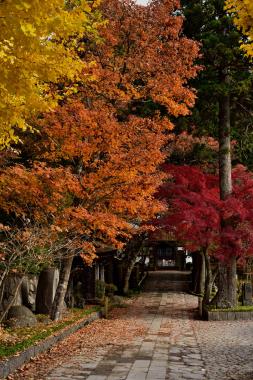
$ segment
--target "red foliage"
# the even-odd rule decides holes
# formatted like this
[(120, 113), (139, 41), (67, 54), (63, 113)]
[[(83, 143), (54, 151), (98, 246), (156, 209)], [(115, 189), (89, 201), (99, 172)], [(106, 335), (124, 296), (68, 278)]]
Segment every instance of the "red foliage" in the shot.
[(192, 251), (203, 249), (207, 249), (210, 254), (221, 260), (225, 260), (233, 255), (242, 260), (253, 254), (253, 176), (242, 166), (237, 166), (233, 171), (233, 184), (234, 182), (233, 194), (225, 201), (220, 200), (219, 191), (218, 176), (205, 173), (200, 169), (196, 167), (184, 166), (166, 165), (165, 170), (172, 177), (160, 188), (157, 198), (166, 201), (169, 208), (169, 212), (162, 216), (157, 222), (160, 228), (173, 232), (175, 238), (184, 244), (186, 248)]

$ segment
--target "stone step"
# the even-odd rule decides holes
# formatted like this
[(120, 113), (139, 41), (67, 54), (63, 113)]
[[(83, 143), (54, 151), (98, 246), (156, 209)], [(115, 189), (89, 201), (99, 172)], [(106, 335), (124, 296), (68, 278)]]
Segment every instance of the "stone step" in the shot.
[(143, 292), (151, 292), (156, 291), (160, 292), (175, 291), (181, 291), (185, 292), (189, 291), (189, 287), (191, 283), (191, 273), (187, 272), (183, 272), (175, 271), (172, 272), (168, 271), (154, 271), (149, 273), (143, 285)]

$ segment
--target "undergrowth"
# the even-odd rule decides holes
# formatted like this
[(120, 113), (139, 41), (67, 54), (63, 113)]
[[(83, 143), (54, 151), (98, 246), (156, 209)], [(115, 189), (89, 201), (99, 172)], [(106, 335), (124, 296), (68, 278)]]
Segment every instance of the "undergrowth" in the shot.
[(63, 329), (69, 325), (74, 323), (86, 316), (92, 313), (100, 310), (100, 306), (94, 306), (84, 309), (71, 309), (66, 317), (65, 317), (60, 321), (56, 322), (50, 321), (52, 322), (45, 321), (41, 315), (38, 316), (38, 324), (32, 327), (18, 328), (12, 328), (0, 329), (0, 359), (6, 357), (13, 355), (23, 350), (52, 335), (59, 330)]

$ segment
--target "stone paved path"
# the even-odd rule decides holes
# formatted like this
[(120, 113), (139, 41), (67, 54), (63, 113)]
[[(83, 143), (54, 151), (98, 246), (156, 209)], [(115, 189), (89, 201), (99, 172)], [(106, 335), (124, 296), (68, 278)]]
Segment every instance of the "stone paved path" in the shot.
[[(143, 336), (137, 336), (132, 343), (124, 346), (111, 346), (98, 350), (93, 358), (88, 358), (82, 353), (66, 359), (66, 363), (54, 369), (45, 379), (50, 380), (145, 380), (253, 380), (253, 321), (231, 321), (209, 322), (197, 320), (193, 318), (197, 304), (197, 298), (181, 292), (153, 293), (144, 293), (135, 300), (134, 307), (136, 323), (147, 324), (147, 333)], [(126, 311), (126, 319), (130, 317)]]
[(195, 297), (187, 295), (181, 292), (172, 292), (168, 293), (145, 293), (140, 297), (138, 297), (135, 303), (135, 308), (137, 312), (136, 321), (145, 323), (147, 326), (147, 331), (146, 335), (135, 339), (131, 344), (127, 346), (105, 349), (98, 351), (95, 357), (91, 359), (86, 358), (81, 354), (70, 359), (63, 365), (53, 370), (46, 379), (49, 380), (68, 380), (72, 379), (101, 380), (182, 380), (186, 379), (193, 380), (206, 380), (206, 369), (192, 324), (192, 308), (197, 306)]
[(174, 291), (180, 291), (187, 292), (191, 283), (191, 271), (183, 271), (185, 272), (174, 270), (160, 270), (158, 271), (149, 271), (147, 279), (144, 284), (143, 291), (148, 292), (153, 292), (154, 290), (159, 291), (165, 292)]

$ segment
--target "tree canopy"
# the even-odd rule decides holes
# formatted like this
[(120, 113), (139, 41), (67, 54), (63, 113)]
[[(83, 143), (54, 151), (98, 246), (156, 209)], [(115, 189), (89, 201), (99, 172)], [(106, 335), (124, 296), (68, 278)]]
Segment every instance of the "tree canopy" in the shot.
[(234, 17), (234, 22), (237, 27), (241, 30), (246, 37), (242, 44), (242, 47), (245, 51), (248, 56), (253, 57), (253, 44), (252, 39), (253, 41), (253, 5), (251, 1), (245, 0), (226, 0), (226, 8)]
[[(232, 174), (234, 183), (233, 194), (227, 200), (221, 200), (219, 193), (219, 180), (217, 175), (206, 173), (197, 167), (187, 166), (165, 165), (165, 169), (172, 177), (162, 185), (157, 195), (158, 199), (165, 199), (168, 205), (168, 211), (163, 217), (158, 219), (157, 224), (175, 234), (175, 237), (191, 251), (208, 250), (210, 255), (219, 260), (227, 261), (231, 254), (238, 259), (244, 260), (253, 254), (252, 245), (253, 241), (252, 224), (253, 180), (252, 174), (242, 166), (235, 167)], [(224, 228), (221, 229), (221, 221), (225, 222)]]
[[(78, 49), (78, 63), (95, 62), (84, 72), (94, 80), (86, 81), (86, 75), (77, 81), (73, 73), (72, 81), (77, 92), (64, 95), (59, 106), (54, 110), (29, 119), (39, 134), (19, 133), (24, 144), (17, 145), (18, 151), (17, 157), (2, 170), (1, 195), (2, 221), (16, 228), (28, 220), (31, 228), (37, 224), (59, 232), (60, 238), (64, 235), (78, 238), (85, 254), (89, 257), (88, 251), (93, 252), (95, 247), (103, 244), (121, 246), (131, 232), (163, 208), (161, 203), (154, 199), (154, 193), (164, 177), (160, 167), (167, 154), (165, 147), (173, 128), (169, 115), (187, 114), (195, 99), (195, 92), (186, 82), (197, 74), (198, 68), (194, 63), (199, 51), (197, 43), (181, 35), (182, 17), (174, 14), (178, 4), (173, 1), (153, 2), (147, 7), (141, 7), (129, 1), (106, 0), (98, 9), (108, 21), (100, 30), (101, 39), (78, 35), (77, 47), (85, 43), (85, 49)], [(13, 172), (16, 172), (14, 192), (11, 185)]]
[[(206, 135), (218, 138), (219, 112), (220, 108), (219, 103), (221, 98), (225, 96), (230, 96), (230, 105), (231, 137), (237, 142), (234, 146), (233, 163), (239, 162), (250, 167), (252, 166), (252, 127), (253, 123), (252, 114), (253, 91), (252, 82), (252, 64), (240, 48), (243, 37), (242, 33), (237, 29), (233, 23), (233, 17), (224, 8), (225, 0), (209, 0), (205, 2), (199, 0), (189, 1), (182, 0), (182, 4), (185, 17), (184, 34), (190, 38), (195, 39), (201, 42), (201, 50), (202, 56), (199, 62), (204, 67), (199, 76), (190, 83), (196, 88), (198, 94), (196, 104), (191, 115), (176, 122), (180, 129), (185, 129), (198, 136)], [(223, 79), (225, 74), (227, 75), (226, 84)]]
[[(0, 42), (0, 146), (7, 145), (12, 141), (18, 140), (16, 129), (23, 129), (32, 128), (29, 118), (41, 112), (48, 110), (56, 105), (59, 99), (59, 94), (52, 91), (52, 84), (57, 82), (78, 79), (85, 67), (84, 62), (80, 59), (77, 50), (77, 41), (85, 35), (97, 36), (97, 28), (101, 21), (100, 15), (96, 9), (96, 2), (71, 0), (66, 2), (62, 0), (42, 1), (35, 0), (19, 1), (2, 0), (0, 4), (0, 27), (1, 31)], [(79, 49), (83, 49), (85, 44), (79, 45)]]

